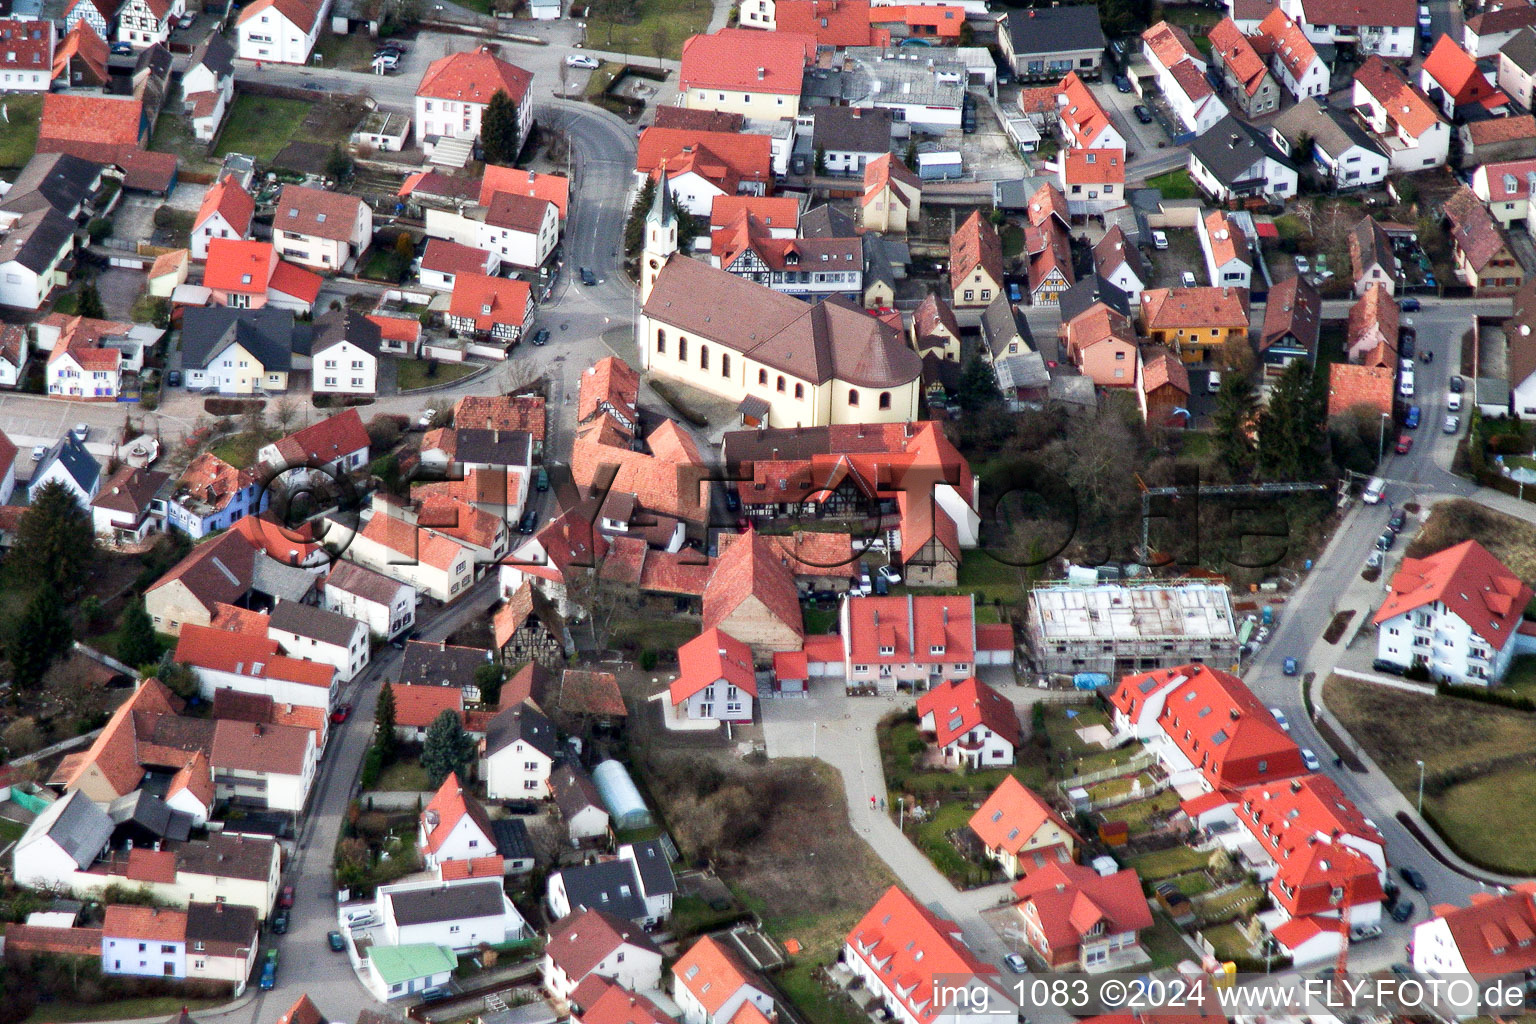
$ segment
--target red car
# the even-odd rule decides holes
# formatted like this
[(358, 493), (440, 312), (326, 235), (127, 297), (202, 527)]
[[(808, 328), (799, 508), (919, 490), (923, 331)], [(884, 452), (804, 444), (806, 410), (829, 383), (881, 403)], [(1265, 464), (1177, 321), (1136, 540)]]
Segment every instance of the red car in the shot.
[(290, 885), (282, 887), (278, 900), (278, 907), (282, 909), (293, 908), (295, 900), (294, 887)]
[(1411, 449), (1413, 445), (1413, 437), (1409, 434), (1405, 433), (1400, 435), (1396, 447), (1397, 454), (1407, 454)]
[(352, 706), (349, 704), (341, 704), (331, 713), (331, 721), (335, 724), (340, 724), (346, 721), (349, 717), (352, 711)]

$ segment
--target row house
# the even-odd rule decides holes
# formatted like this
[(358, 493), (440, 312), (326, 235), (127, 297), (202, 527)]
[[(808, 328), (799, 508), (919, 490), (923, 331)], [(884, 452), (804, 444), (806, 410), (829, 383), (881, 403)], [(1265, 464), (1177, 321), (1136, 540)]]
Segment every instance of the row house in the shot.
[(371, 636), (392, 639), (411, 629), (415, 623), (416, 593), (410, 585), (349, 561), (337, 561), (322, 582), (322, 607), (363, 623)]
[(1316, 43), (1355, 45), (1360, 53), (1389, 58), (1407, 59), (1413, 55), (1417, 23), (1414, 0), (1387, 0), (1366, 7), (1347, 0), (1281, 0), (1280, 7), (1304, 28), (1309, 39)]
[(1325, 96), (1329, 90), (1332, 69), (1323, 61), (1304, 30), (1277, 5), (1263, 18), (1250, 41), (1258, 54), (1268, 59), (1271, 70), (1282, 86), (1296, 101)]
[(191, 668), (204, 698), (211, 700), (218, 689), (229, 687), (242, 692), (264, 694), (281, 703), (315, 707), (330, 711), (337, 702), (337, 673), (332, 665), (287, 656), (278, 642), (265, 636), (227, 630), (217, 627), (183, 623), (178, 641), (176, 659)]
[(1495, 58), (1523, 29), (1536, 27), (1536, 6), (1520, 3), (1505, 4), (1489, 4), (1477, 13), (1467, 17), (1463, 26), (1462, 47), (1476, 59)]
[(1385, 147), (1392, 171), (1409, 172), (1443, 165), (1447, 158), (1450, 140), (1450, 128), (1423, 92), (1411, 84), (1401, 71), (1377, 57), (1372, 57), (1355, 72), (1351, 100), (1352, 106)]
[(1282, 113), (1271, 126), (1270, 133), (1274, 144), (1289, 157), (1298, 158), (1306, 147), (1310, 146), (1314, 175), (1319, 183), (1335, 190), (1373, 187), (1384, 181), (1390, 169), (1390, 162), (1383, 148), (1348, 114), (1322, 106), (1316, 98), (1307, 98)]
[(1208, 31), (1207, 38), (1211, 47), (1211, 64), (1220, 70), (1224, 93), (1244, 116), (1251, 119), (1273, 113), (1279, 106), (1280, 89), (1264, 57), (1230, 17), (1225, 17)]
[(858, 237), (834, 238), (773, 238), (765, 225), (743, 212), (735, 221), (711, 234), (711, 262), (717, 267), (742, 278), (807, 301), (838, 295), (854, 300), (861, 300), (864, 287), (863, 241)]
[(227, 904), (190, 902), (186, 910), (116, 904), (106, 906), (101, 928), (101, 966), (102, 974), (230, 983), (236, 996), (244, 990), (253, 969), (259, 945), (257, 915), (254, 908)]
[(836, 674), (840, 668), (850, 691), (892, 693), (904, 689), (920, 692), (947, 681), (973, 677), (977, 663), (1010, 663), (1012, 658), (1012, 630), (975, 625), (971, 599), (928, 595), (913, 595), (906, 597), (862, 597), (845, 599), (840, 610), (841, 634), (806, 648), (812, 675)]
[(1480, 296), (1514, 294), (1524, 282), (1524, 271), (1504, 233), (1488, 210), (1472, 191), (1463, 185), (1444, 203), (1443, 210), (1449, 224), (1457, 271)]
[(413, 588), (419, 593), (446, 603), (455, 600), (473, 585), (478, 565), (477, 558), (470, 548), (445, 532), (422, 524), (417, 509), (380, 503), (376, 498), (374, 508), (361, 529), (356, 530), (334, 518), (327, 519), (328, 540), (334, 536), (337, 544), (343, 545), (347, 559)]

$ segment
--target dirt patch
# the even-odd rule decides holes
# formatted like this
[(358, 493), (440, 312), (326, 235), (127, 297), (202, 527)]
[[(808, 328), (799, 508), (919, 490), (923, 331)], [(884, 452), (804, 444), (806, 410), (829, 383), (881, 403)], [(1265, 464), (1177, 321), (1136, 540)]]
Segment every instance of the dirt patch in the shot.
[(1330, 644), (1336, 644), (1339, 640), (1356, 613), (1353, 609), (1338, 612), (1333, 617), (1323, 636), (1326, 642)]
[(1522, 579), (1536, 578), (1536, 525), (1494, 510), (1468, 499), (1455, 499), (1437, 503), (1404, 554), (1408, 557), (1419, 558), (1474, 538)]

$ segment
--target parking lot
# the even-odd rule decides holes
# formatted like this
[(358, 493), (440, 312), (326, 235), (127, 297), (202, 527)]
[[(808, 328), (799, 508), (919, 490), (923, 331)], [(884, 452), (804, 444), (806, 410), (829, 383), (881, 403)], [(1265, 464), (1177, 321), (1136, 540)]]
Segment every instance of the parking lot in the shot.
[(1196, 285), (1207, 285), (1211, 283), (1207, 273), (1205, 260), (1196, 231), (1191, 228), (1165, 228), (1161, 229), (1168, 240), (1168, 249), (1160, 250), (1149, 247), (1146, 251), (1153, 269), (1154, 282), (1148, 287), (1178, 287), (1183, 285), (1182, 276), (1186, 272), (1194, 274)]

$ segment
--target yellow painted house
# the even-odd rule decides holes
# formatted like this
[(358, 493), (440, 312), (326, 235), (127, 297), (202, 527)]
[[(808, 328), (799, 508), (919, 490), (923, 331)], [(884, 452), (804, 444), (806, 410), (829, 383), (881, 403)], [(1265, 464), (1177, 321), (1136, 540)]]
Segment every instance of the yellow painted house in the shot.
[(1184, 364), (1208, 362), (1230, 340), (1249, 337), (1249, 306), (1247, 289), (1227, 287), (1192, 287), (1185, 288), (1146, 289), (1141, 296), (1141, 316), (1143, 333), (1152, 343), (1164, 345), (1178, 353)]
[(187, 308), (183, 315), (183, 370), (188, 390), (216, 388), (220, 394), (248, 395), (264, 392), (282, 392), (288, 389), (293, 350), (294, 320), (292, 311), (269, 307), (258, 309), (238, 309), (230, 307)]

